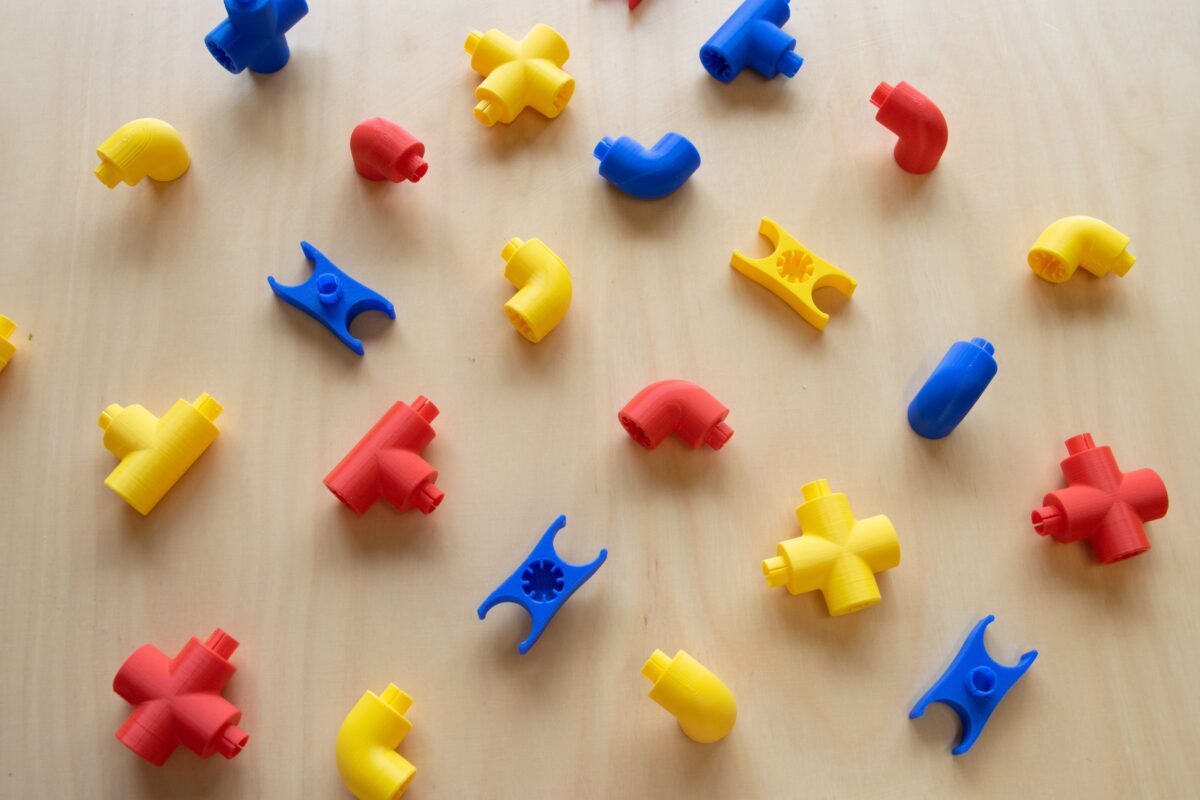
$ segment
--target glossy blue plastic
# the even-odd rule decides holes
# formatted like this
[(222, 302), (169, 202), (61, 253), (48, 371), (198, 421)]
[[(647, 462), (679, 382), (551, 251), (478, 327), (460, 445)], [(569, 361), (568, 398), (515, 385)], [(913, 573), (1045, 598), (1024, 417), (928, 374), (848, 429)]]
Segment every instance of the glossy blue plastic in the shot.
[(273, 73), (283, 68), (289, 60), (290, 52), (285, 35), (308, 11), (306, 0), (225, 0), (227, 18), (216, 26), (204, 39), (210, 54), (229, 72), (237, 74), (248, 68), (255, 73)]
[(993, 660), (987, 652), (984, 637), (987, 626), (996, 618), (989, 614), (973, 628), (951, 665), (928, 692), (921, 698), (909, 713), (910, 720), (922, 716), (928, 705), (935, 702), (943, 703), (955, 711), (960, 719), (962, 727), (961, 739), (952, 752), (956, 756), (966, 753), (978, 738), (991, 715), (1004, 696), (1029, 668), (1039, 654), (1035, 649), (1023, 654), (1015, 667), (1004, 666)]
[(997, 364), (994, 358), (995, 347), (988, 341), (979, 337), (954, 343), (908, 406), (908, 422), (916, 433), (925, 438), (938, 439), (948, 436), (962, 421), (980, 397), (997, 372)]
[(623, 136), (616, 140), (606, 136), (595, 146), (594, 155), (600, 160), (599, 174), (625, 193), (644, 199), (655, 199), (667, 196), (680, 188), (701, 164), (700, 154), (692, 143), (680, 134), (668, 132), (652, 148), (647, 149), (631, 137)]
[(530, 634), (518, 647), (520, 654), (526, 654), (537, 641), (550, 621), (571, 595), (596, 572), (606, 559), (608, 551), (604, 548), (593, 562), (581, 566), (569, 564), (560, 558), (554, 549), (554, 537), (566, 524), (566, 515), (560, 515), (545, 532), (525, 561), (485, 600), (478, 610), (479, 619), (484, 619), (491, 608), (502, 603), (520, 604), (529, 614), (533, 623)]
[(366, 311), (380, 311), (395, 320), (393, 304), (381, 295), (348, 276), (308, 242), (301, 242), (302, 249), (307, 259), (313, 263), (313, 274), (304, 282), (293, 287), (279, 284), (272, 275), (268, 277), (268, 283), (277, 296), (320, 322), (351, 350), (361, 356), (364, 352), (362, 343), (350, 334), (348, 328), (355, 317)]
[(789, 0), (745, 0), (734, 13), (717, 31), (700, 50), (700, 59), (705, 69), (718, 80), (729, 84), (744, 68), (750, 67), (769, 80), (782, 73), (789, 78), (794, 77), (803, 63), (803, 58), (795, 53), (796, 40), (781, 29), (790, 17)]

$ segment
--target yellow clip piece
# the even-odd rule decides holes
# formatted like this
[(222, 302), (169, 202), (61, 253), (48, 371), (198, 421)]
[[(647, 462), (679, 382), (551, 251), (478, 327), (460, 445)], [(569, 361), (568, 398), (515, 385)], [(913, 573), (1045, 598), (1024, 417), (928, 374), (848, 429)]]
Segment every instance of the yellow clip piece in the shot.
[(804, 502), (795, 510), (803, 535), (778, 543), (776, 556), (761, 563), (769, 587), (785, 585), (789, 593), (796, 595), (819, 589), (823, 593), (830, 615), (839, 616), (864, 609), (879, 603), (881, 596), (874, 574), (898, 566), (900, 559), (899, 542), (893, 525), (885, 515), (855, 521), (845, 493), (831, 493), (828, 482), (822, 479), (802, 486)]
[(101, 162), (93, 171), (97, 178), (109, 188), (113, 188), (121, 181), (133, 186), (147, 176), (156, 181), (174, 181), (189, 169), (190, 158), (178, 131), (166, 122), (151, 117), (130, 121), (118, 129), (96, 150)]
[(830, 286), (849, 298), (858, 284), (851, 276), (820, 258), (798, 242), (769, 217), (762, 217), (758, 233), (770, 241), (774, 247), (773, 253), (765, 258), (749, 259), (739, 251), (732, 253), (731, 266), (739, 272), (770, 291), (785, 302), (806, 321), (819, 330), (824, 330), (830, 316), (819, 309), (813, 299), (814, 289)]
[(519, 291), (505, 303), (504, 310), (512, 325), (524, 338), (534, 343), (539, 342), (562, 321), (570, 305), (572, 294), (570, 275), (563, 261), (538, 238), (525, 242), (518, 238), (512, 238), (506, 244), (501, 254), (506, 263), (505, 276)]
[(114, 404), (107, 407), (97, 421), (104, 432), (103, 445), (121, 461), (105, 480), (105, 485), (143, 515), (148, 514), (216, 438), (219, 432), (214, 422), (223, 410), (221, 405), (205, 392), (192, 403), (179, 399), (161, 420), (140, 405), (125, 407)]
[(413, 700), (394, 684), (390, 684), (380, 697), (368, 689), (345, 718), (339, 730), (336, 743), (336, 758), (338, 770), (347, 789), (359, 800), (396, 800), (406, 792), (416, 772), (415, 767), (394, 750), (411, 730), (411, 724), (404, 716)]
[(1036, 275), (1052, 283), (1063, 283), (1073, 275), (1077, 267), (1082, 267), (1099, 278), (1112, 271), (1123, 278), (1135, 262), (1135, 256), (1127, 251), (1130, 238), (1101, 220), (1085, 216), (1072, 216), (1057, 220), (1043, 231), (1028, 254), (1028, 264)]
[(473, 111), (476, 119), (485, 126), (492, 127), (496, 122), (511, 123), (525, 107), (532, 107), (548, 118), (555, 118), (564, 110), (573, 95), (576, 80), (561, 68), (569, 56), (569, 48), (560, 34), (548, 25), (536, 24), (519, 43), (495, 28), (484, 34), (472, 30), (463, 47), (471, 57), (471, 68), (486, 78), (474, 91), (478, 103)]
[(0, 372), (4, 369), (14, 353), (16, 349), (10, 339), (16, 328), (15, 322), (0, 314)]
[(642, 667), (642, 674), (654, 683), (648, 696), (676, 717), (683, 732), (695, 742), (710, 743), (720, 740), (730, 732), (736, 720), (736, 703), (731, 691), (716, 675), (684, 651), (678, 651), (673, 659), (657, 648)]

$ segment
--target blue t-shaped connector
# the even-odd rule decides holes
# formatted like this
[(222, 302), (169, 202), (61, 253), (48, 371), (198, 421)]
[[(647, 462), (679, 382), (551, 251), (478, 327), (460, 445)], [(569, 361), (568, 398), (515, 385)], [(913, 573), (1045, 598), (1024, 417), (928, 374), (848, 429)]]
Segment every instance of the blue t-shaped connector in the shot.
[(976, 337), (969, 341), (960, 341), (953, 344), (910, 403), (907, 414), (909, 423), (914, 432), (927, 439), (940, 439), (949, 435), (962, 421), (988, 386), (998, 370), (994, 345), (985, 339)]
[(781, 73), (789, 78), (794, 77), (804, 62), (794, 51), (796, 40), (781, 29), (790, 17), (789, 0), (746, 0), (700, 50), (700, 59), (705, 69), (717, 80), (729, 83), (747, 66), (769, 79)]
[(625, 193), (644, 199), (655, 199), (667, 196), (681, 187), (701, 164), (700, 154), (688, 139), (674, 132), (668, 132), (652, 148), (647, 149), (631, 137), (623, 136), (615, 140), (606, 136), (594, 147), (594, 156), (600, 160), (599, 174)]
[(593, 562), (580, 566), (570, 564), (562, 560), (556, 552), (553, 544), (555, 536), (566, 524), (566, 515), (560, 515), (545, 532), (525, 561), (485, 600), (478, 610), (479, 619), (484, 619), (491, 608), (502, 603), (513, 603), (523, 606), (533, 620), (530, 635), (517, 647), (522, 656), (531, 649), (556, 613), (572, 594), (596, 572), (606, 559), (608, 551), (604, 548)]
[(237, 74), (247, 68), (256, 73), (272, 73), (281, 69), (287, 64), (290, 54), (285, 35), (308, 11), (306, 0), (225, 0), (227, 19), (218, 24), (205, 38), (205, 43), (212, 56), (229, 72)]

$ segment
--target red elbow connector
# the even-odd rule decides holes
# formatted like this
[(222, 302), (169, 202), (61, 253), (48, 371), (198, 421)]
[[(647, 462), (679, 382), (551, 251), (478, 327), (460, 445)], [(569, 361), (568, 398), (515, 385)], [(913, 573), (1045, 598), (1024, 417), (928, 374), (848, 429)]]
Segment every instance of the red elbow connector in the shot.
[(436, 435), (430, 423), (438, 416), (438, 408), (424, 396), (419, 396), (411, 406), (399, 401), (385, 414), (326, 477), (323, 483), (343, 502), (361, 516), (381, 496), (402, 512), (416, 508), (425, 514), (431, 514), (444, 499), (444, 493), (434, 485), (438, 471), (419, 455)]
[(619, 421), (632, 438), (647, 449), (654, 450), (672, 433), (676, 434), (693, 449), (707, 443), (713, 450), (720, 450), (733, 434), (734, 430), (723, 422), (730, 411), (704, 389), (690, 382), (679, 380), (666, 380), (651, 384), (639, 392), (618, 414)]
[(128, 658), (114, 678), (113, 690), (135, 708), (116, 733), (118, 739), (141, 757), (161, 767), (180, 743), (204, 759), (216, 752), (230, 760), (241, 752), (250, 737), (237, 726), (242, 712), (220, 694), (237, 669), (228, 660), (239, 643), (219, 628), (203, 644), (193, 636), (173, 660), (151, 645), (142, 646)]
[(359, 124), (352, 132), (350, 146), (356, 170), (364, 178), (375, 181), (389, 180), (395, 184), (406, 180), (416, 183), (426, 174), (429, 165), (423, 158), (425, 151), (424, 144), (402, 127), (388, 120), (376, 117)]
[(911, 173), (922, 174), (932, 171), (938, 164), (948, 142), (948, 130), (946, 121), (941, 111), (930, 99), (902, 80), (895, 88), (884, 82), (878, 85), (871, 97), (870, 102), (878, 108), (876, 120), (899, 137), (893, 155), (901, 168)]

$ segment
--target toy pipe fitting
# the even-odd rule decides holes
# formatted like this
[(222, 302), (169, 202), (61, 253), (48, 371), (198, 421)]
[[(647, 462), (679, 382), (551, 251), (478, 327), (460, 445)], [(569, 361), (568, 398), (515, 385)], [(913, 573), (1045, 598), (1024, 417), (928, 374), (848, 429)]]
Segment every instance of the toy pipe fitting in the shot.
[(894, 149), (895, 160), (902, 169), (913, 174), (925, 174), (935, 169), (948, 143), (948, 130), (946, 121), (940, 109), (926, 96), (904, 81), (893, 87), (885, 82), (879, 83), (869, 101), (879, 109), (875, 120), (899, 137)]
[(143, 117), (124, 124), (105, 140), (96, 151), (101, 161), (94, 171), (97, 178), (110, 189), (122, 181), (131, 186), (136, 185), (145, 177), (162, 182), (174, 181), (186, 172), (190, 164), (190, 158), (179, 133), (174, 127), (161, 120)]
[(649, 151), (631, 137), (623, 136), (614, 141), (611, 137), (603, 137), (594, 149), (594, 156), (600, 160), (599, 174), (626, 194), (645, 199), (658, 199), (677, 191), (701, 165), (700, 155), (691, 141), (676, 133), (668, 132)]
[(11, 337), (16, 328), (16, 324), (10, 319), (0, 314), (0, 372), (2, 372), (16, 351), (15, 345), (11, 342)]
[(1127, 250), (1130, 238), (1101, 220), (1085, 216), (1072, 216), (1057, 220), (1043, 231), (1028, 254), (1028, 264), (1036, 275), (1052, 283), (1063, 283), (1073, 275), (1078, 266), (1098, 277), (1102, 277), (1110, 271), (1123, 278), (1136, 261), (1135, 256)]
[(464, 44), (465, 51), (471, 55), (471, 68), (486, 78), (475, 90), (476, 101), (474, 117), (487, 128), (499, 123), (510, 124), (525, 107), (532, 107), (548, 118), (555, 118), (565, 109), (574, 92), (575, 80), (561, 68), (569, 57), (569, 48), (560, 34), (548, 25), (538, 23), (518, 42), (500, 31), (493, 29), (484, 34), (472, 30)]
[(231, 73), (237, 74), (248, 68), (253, 72), (265, 74), (277, 72), (287, 64), (291, 53), (285, 35), (308, 11), (306, 0), (224, 0), (227, 18), (217, 25), (205, 38), (205, 46), (221, 66)]
[(390, 684), (381, 696), (367, 690), (346, 716), (339, 730), (336, 742), (336, 760), (339, 773), (347, 789), (359, 800), (396, 800), (406, 792), (416, 772), (415, 767), (395, 751), (413, 727), (404, 715), (412, 703), (412, 699), (394, 684)]
[(714, 450), (720, 450), (735, 433), (724, 421), (730, 410), (708, 392), (694, 383), (681, 380), (663, 380), (649, 385), (636, 394), (619, 412), (618, 420), (631, 438), (648, 450), (656, 449), (673, 432), (693, 450), (705, 443)]
[(994, 356), (995, 348), (988, 340), (976, 337), (967, 342), (960, 341), (953, 344), (910, 403), (907, 414), (910, 427), (919, 435), (928, 439), (941, 439), (952, 433), (973, 407), (996, 374), (998, 368)]
[(657, 648), (642, 667), (642, 674), (653, 683), (648, 697), (677, 718), (680, 728), (689, 738), (699, 743), (712, 743), (724, 738), (732, 729), (736, 720), (736, 703), (732, 692), (716, 675), (684, 651), (679, 650), (673, 659)]
[(745, 0), (699, 51), (701, 63), (711, 76), (724, 83), (729, 83), (747, 66), (769, 79), (783, 73), (788, 78), (794, 77), (803, 63), (803, 58), (795, 53), (796, 40), (781, 29), (790, 17), (789, 0)]
[(369, 180), (378, 181), (386, 180), (397, 183), (407, 180), (416, 183), (427, 173), (428, 166), (423, 157), (425, 153), (425, 145), (402, 127), (386, 119), (376, 117), (360, 123), (352, 132), (350, 147), (356, 170), (360, 176)]
[(505, 278), (519, 290), (504, 304), (504, 311), (514, 329), (530, 342), (538, 343), (561, 322), (568, 310), (572, 299), (572, 287), (570, 274), (562, 260), (540, 240), (535, 238), (526, 242), (518, 238), (508, 240), (502, 251), (502, 257), (505, 261)]

